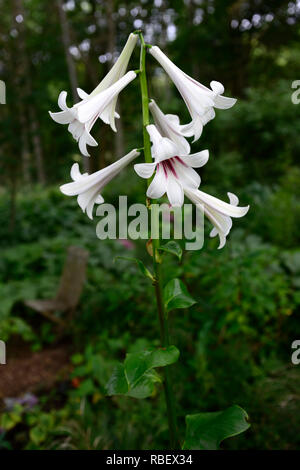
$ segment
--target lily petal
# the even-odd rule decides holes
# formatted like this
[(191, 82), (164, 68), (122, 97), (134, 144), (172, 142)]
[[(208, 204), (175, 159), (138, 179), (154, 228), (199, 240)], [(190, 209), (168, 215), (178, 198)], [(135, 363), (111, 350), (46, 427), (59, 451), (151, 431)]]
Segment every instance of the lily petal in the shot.
[(139, 176), (146, 179), (150, 178), (154, 172), (156, 165), (156, 163), (139, 163), (141, 164), (136, 164), (134, 165), (134, 169)]
[(181, 207), (183, 204), (184, 198), (184, 194), (182, 186), (178, 179), (177, 180), (174, 176), (170, 174), (168, 177), (167, 182), (167, 195), (170, 203), (172, 207)]
[(149, 51), (152, 56), (159, 62), (174, 83), (186, 104), (192, 119), (191, 123), (181, 127), (181, 134), (187, 137), (194, 136), (194, 141), (199, 139), (201, 135), (203, 127), (206, 123), (214, 117), (213, 107), (221, 109), (227, 109), (231, 107), (235, 104), (236, 100), (232, 98), (223, 97), (224, 88), (221, 83), (214, 81), (211, 82), (211, 90), (186, 74), (171, 61), (157, 46), (152, 46)]
[(167, 188), (166, 187), (166, 176), (162, 168), (159, 166), (156, 172), (155, 176), (152, 181), (148, 188), (146, 195), (150, 198), (153, 199), (157, 199), (161, 197), (165, 194)]

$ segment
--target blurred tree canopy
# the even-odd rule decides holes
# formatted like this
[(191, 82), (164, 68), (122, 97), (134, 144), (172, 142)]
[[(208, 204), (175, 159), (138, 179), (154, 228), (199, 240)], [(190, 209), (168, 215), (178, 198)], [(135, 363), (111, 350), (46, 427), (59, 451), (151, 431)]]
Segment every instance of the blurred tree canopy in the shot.
[[(141, 28), (147, 42), (160, 46), (179, 67), (207, 86), (213, 79), (224, 83), (225, 95), (239, 98), (233, 109), (220, 112), (204, 129), (202, 136), (193, 146), (193, 152), (209, 148), (210, 160), (201, 171), (202, 189), (224, 199), (227, 191), (238, 193), (242, 205), (250, 204), (249, 214), (235, 223), (225, 248), (217, 251), (217, 241), (206, 237), (203, 251), (185, 252), (183, 264), (167, 257), (165, 280), (177, 277), (185, 281), (197, 303), (189, 312), (172, 316), (171, 334), (182, 353), (180, 366), (177, 373), (179, 417), (193, 410), (222, 409), (234, 401), (246, 408), (253, 424), (248, 434), (229, 444), (229, 448), (258, 449), (299, 448), (299, 374), (290, 361), (291, 345), (298, 327), (300, 272), (299, 238), (300, 228), (300, 171), (298, 166), (300, 147), (300, 103), (291, 99), (300, 78), (300, 0), (266, 0), (16, 0), (0, 0), (0, 79), (6, 83), (6, 105), (0, 104), (0, 327), (1, 339), (23, 338), (35, 350), (46, 349), (57, 341), (53, 327), (45, 321), (38, 321), (17, 302), (29, 298), (45, 298), (53, 295), (61, 272), (67, 247), (71, 244), (84, 246), (90, 253), (87, 280), (79, 312), (68, 340), (76, 354), (72, 359), (74, 384), (67, 384), (67, 392), (55, 386), (37, 409), (28, 411), (28, 421), (19, 434), (18, 423), (26, 420), (22, 409), (15, 423), (8, 423), (7, 443), (3, 441), (3, 423), (0, 415), (0, 447), (51, 448), (60, 444), (53, 440), (53, 428), (68, 425), (72, 439), (62, 443), (77, 448), (93, 448), (95, 435), (98, 449), (165, 448), (167, 444), (163, 402), (158, 395), (141, 402), (105, 398), (104, 385), (116, 360), (124, 360), (124, 351), (135, 352), (156, 343), (157, 327), (153, 309), (153, 301), (136, 266), (127, 262), (113, 263), (113, 258), (132, 253), (149, 263), (143, 241), (131, 242), (132, 248), (124, 247), (119, 240), (97, 241), (94, 224), (81, 211), (75, 199), (63, 196), (57, 187), (68, 180), (73, 161), (93, 172), (142, 145), (139, 82), (135, 79), (118, 97), (118, 134), (99, 120), (92, 131), (100, 146), (91, 148), (91, 159), (81, 158), (77, 145), (64, 126), (56, 125), (47, 111), (58, 111), (57, 97), (65, 89), (69, 106), (77, 100), (77, 86), (90, 93), (105, 75), (119, 54), (130, 32)], [(176, 113), (185, 124), (190, 117), (177, 90), (150, 54), (147, 60), (150, 93), (165, 113)], [(119, 194), (128, 194), (128, 204), (144, 201), (144, 182), (129, 168), (104, 190), (105, 201), (117, 204)], [(138, 69), (139, 51), (136, 47), (129, 68)], [(153, 404), (161, 411), (153, 413)]]
[[(63, 127), (55, 125), (49, 118), (48, 111), (57, 109), (57, 96), (62, 89), (67, 90), (69, 103), (75, 98), (77, 85), (89, 92), (94, 88), (112, 65), (131, 31), (140, 28), (144, 31), (147, 42), (161, 46), (179, 66), (206, 85), (212, 80), (218, 80), (225, 84), (226, 93), (248, 102), (249, 108), (240, 101), (235, 110), (224, 117), (225, 129), (212, 122), (203, 135), (204, 142), (210, 141), (218, 154), (228, 151), (238, 152), (250, 165), (244, 164), (248, 174), (264, 180), (279, 176), (286, 165), (295, 163), (299, 148), (296, 137), (298, 133), (297, 106), (290, 106), (291, 82), (299, 77), (299, 26), (300, 6), (298, 1), (249, 0), (163, 0), (147, 1), (56, 0), (52, 2), (44, 0), (1, 0), (0, 39), (0, 77), (7, 84), (7, 106), (1, 106), (0, 150), (1, 154), (1, 183), (9, 186), (12, 193), (25, 184), (57, 182), (65, 175), (70, 158), (80, 160), (76, 145)], [(103, 166), (107, 160), (115, 159), (129, 146), (138, 144), (139, 121), (136, 117), (140, 111), (138, 100), (132, 99), (137, 86), (136, 82), (121, 94), (120, 107), (122, 111), (118, 134), (114, 135), (106, 125), (97, 125), (94, 130), (101, 143), (93, 152), (94, 158), (85, 163), (92, 171)], [(147, 64), (154, 74), (151, 85), (151, 92), (160, 99), (165, 110), (177, 111), (184, 120), (188, 117), (176, 92), (152, 59)], [(132, 68), (137, 68), (138, 56), (138, 51), (133, 58)]]

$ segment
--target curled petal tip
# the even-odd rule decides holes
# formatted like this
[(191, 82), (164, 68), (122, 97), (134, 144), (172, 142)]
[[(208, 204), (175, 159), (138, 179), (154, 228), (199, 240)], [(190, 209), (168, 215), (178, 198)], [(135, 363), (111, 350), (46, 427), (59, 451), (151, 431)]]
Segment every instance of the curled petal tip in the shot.
[(65, 184), (60, 186), (59, 188), (62, 193), (66, 195), (68, 195), (68, 191), (66, 189), (66, 185), (67, 187), (68, 183)]
[(245, 211), (244, 215), (246, 215), (250, 208), (250, 205), (244, 207)]
[(215, 93), (219, 94), (223, 94), (225, 90), (223, 84), (217, 81), (211, 81), (210, 84), (211, 88)]

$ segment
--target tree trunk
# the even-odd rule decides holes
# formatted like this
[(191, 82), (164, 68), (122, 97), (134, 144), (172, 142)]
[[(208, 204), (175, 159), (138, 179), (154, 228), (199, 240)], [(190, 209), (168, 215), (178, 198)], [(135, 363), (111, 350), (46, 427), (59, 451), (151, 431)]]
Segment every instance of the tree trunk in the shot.
[[(116, 49), (116, 26), (115, 21), (113, 16), (114, 10), (114, 0), (108, 0), (106, 4), (107, 26), (108, 31), (107, 42), (107, 50), (111, 55), (111, 59), (109, 62), (109, 68), (113, 67), (113, 56)], [(124, 153), (124, 139), (123, 124), (121, 119), (117, 119), (116, 122), (117, 133), (115, 133), (114, 140), (114, 149), (117, 157), (121, 157)], [(120, 114), (120, 104), (118, 103), (116, 111)]]
[[(70, 52), (71, 40), (70, 27), (68, 19), (65, 11), (63, 7), (63, 0), (56, 0), (57, 4), (61, 29), (62, 40), (64, 48), (65, 55), (71, 87), (73, 99), (74, 103), (77, 103), (79, 100), (77, 92), (78, 85), (78, 81), (76, 67), (74, 60)], [(89, 157), (82, 156), (83, 162), (84, 171), (90, 173), (90, 164)]]
[(18, 32), (18, 37), (16, 45), (18, 54), (20, 61), (16, 70), (16, 75), (15, 79), (16, 87), (16, 92), (18, 96), (19, 110), (19, 117), (20, 131), (22, 146), (21, 150), (22, 166), (24, 183), (29, 185), (32, 181), (30, 167), (30, 150), (28, 134), (29, 133), (28, 124), (26, 117), (27, 113), (26, 104), (26, 100), (29, 96), (29, 84), (28, 80), (29, 74), (29, 68), (28, 59), (26, 51), (25, 34), (25, 13), (23, 0), (14, 0), (13, 7), (13, 14), (15, 19), (18, 15), (22, 15), (23, 19), (19, 24), (14, 20), (14, 25)]
[(40, 134), (39, 129), (39, 124), (37, 120), (35, 108), (31, 106), (30, 111), (30, 122), (32, 138), (33, 151), (35, 156), (37, 175), (38, 182), (43, 185), (46, 183), (46, 178), (44, 168), (44, 163), (43, 152)]
[(63, 0), (57, 0), (58, 11), (61, 29), (62, 40), (67, 64), (68, 71), (72, 94), (74, 103), (78, 102), (79, 100), (77, 92), (78, 84), (77, 73), (75, 64), (72, 56), (70, 52), (71, 40), (70, 33), (70, 29), (68, 19), (65, 11), (63, 7)]

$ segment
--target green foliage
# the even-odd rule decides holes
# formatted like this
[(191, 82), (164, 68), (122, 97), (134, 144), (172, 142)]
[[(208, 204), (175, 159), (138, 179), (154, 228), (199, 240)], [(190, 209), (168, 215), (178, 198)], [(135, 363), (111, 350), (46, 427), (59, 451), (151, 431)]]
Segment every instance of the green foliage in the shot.
[(129, 261), (136, 263), (139, 268), (141, 272), (144, 276), (149, 278), (152, 281), (154, 281), (154, 278), (150, 271), (149, 271), (141, 260), (134, 258), (122, 256), (119, 256), (114, 259), (118, 260), (116, 259), (121, 259)]
[(187, 290), (187, 289), (183, 283), (180, 279), (172, 279), (164, 288), (164, 300), (166, 312), (168, 312), (174, 309), (178, 309), (187, 308), (195, 304), (196, 302), (190, 295)]
[(13, 408), (13, 409), (8, 412), (1, 415), (0, 418), (0, 426), (2, 430), (7, 431), (11, 430), (13, 428), (19, 423), (21, 422), (22, 418), (23, 409), (22, 405), (18, 404), (15, 404)]
[(183, 449), (196, 450), (214, 450), (218, 449), (219, 445), (223, 440), (233, 436), (235, 436), (247, 430), (250, 426), (247, 421), (248, 417), (247, 413), (241, 408), (235, 405), (223, 411), (219, 412), (200, 413), (193, 415), (188, 415), (186, 418), (186, 426), (187, 424), (185, 443), (184, 441)]
[(115, 369), (106, 387), (108, 395), (125, 395), (136, 398), (145, 398), (151, 396), (154, 390), (154, 386), (156, 382), (161, 382), (161, 378), (154, 369), (160, 367), (164, 367), (174, 363), (178, 360), (179, 352), (175, 346), (169, 346), (164, 349), (150, 350), (134, 353), (127, 354), (124, 364), (118, 364)]
[(172, 240), (163, 245), (161, 245), (159, 249), (162, 251), (175, 255), (179, 260), (180, 261), (182, 257), (182, 249), (178, 243)]
[[(174, 370), (179, 417), (185, 416), (187, 410), (201, 409), (200, 430), (204, 420), (217, 415), (209, 410), (224, 409), (232, 402), (241, 403), (251, 417), (252, 425), (246, 434), (223, 443), (225, 449), (294, 449), (300, 446), (297, 430), (300, 426), (298, 409), (299, 373), (290, 363), (290, 346), (297, 330), (300, 299), (299, 235), (300, 231), (299, 106), (291, 103), (292, 83), (299, 75), (299, 14), (283, 1), (275, 2), (188, 2), (163, 0), (159, 7), (153, 2), (116, 1), (111, 19), (117, 38), (112, 47), (106, 2), (77, 2), (66, 10), (73, 42), (80, 54), (75, 61), (79, 85), (89, 93), (112, 64), (99, 62), (99, 56), (112, 48), (118, 53), (136, 21), (141, 21), (143, 29), (152, 32), (152, 42), (164, 47), (168, 55), (180, 67), (207, 86), (213, 78), (225, 84), (225, 95), (238, 97), (237, 104), (229, 111), (216, 111), (218, 118), (207, 124), (200, 140), (192, 146), (194, 151), (210, 148), (210, 164), (200, 169), (201, 189), (224, 199), (228, 190), (238, 194), (242, 205), (250, 203), (251, 209), (245, 218), (233, 221), (233, 229), (223, 250), (217, 251), (217, 241), (207, 237), (202, 251), (183, 253), (180, 246), (172, 240), (163, 246), (166, 310), (191, 307), (183, 315), (178, 312), (171, 316), (171, 335), (181, 352), (181, 361)], [(20, 25), (13, 19), (10, 2), (1, 1), (0, 77), (7, 83), (7, 106), (2, 106), (0, 181), (0, 339), (7, 341), (12, 355), (14, 341), (26, 340), (34, 351), (54, 345), (59, 338), (50, 324), (23, 306), (23, 299), (52, 297), (56, 291), (68, 246), (75, 243), (90, 251), (86, 285), (77, 314), (64, 341), (72, 344), (72, 371), (64, 393), (59, 393), (60, 384), (49, 391), (39, 391), (41, 404), (30, 411), (18, 406), (0, 413), (0, 448), (58, 449), (160, 449), (168, 446), (164, 401), (154, 388), (158, 375), (155, 368), (141, 375), (147, 386), (139, 390), (148, 396), (148, 400), (131, 400), (121, 395), (105, 399), (105, 387), (113, 369), (124, 357), (126, 350), (132, 357), (159, 345), (153, 341), (158, 335), (152, 295), (148, 290), (150, 274), (144, 242), (135, 242), (130, 257), (139, 263), (112, 263), (114, 258), (128, 256), (128, 250), (117, 241), (96, 240), (95, 225), (79, 209), (76, 199), (62, 196), (57, 187), (69, 179), (70, 163), (80, 160), (77, 145), (63, 126), (58, 126), (49, 119), (48, 110), (57, 110), (57, 96), (62, 89), (68, 90), (68, 103), (71, 104), (70, 84), (58, 19), (51, 2), (32, 0), (24, 1), (25, 15)], [(135, 98), (138, 84), (137, 80), (120, 95), (123, 151), (108, 126), (93, 130), (102, 144), (93, 150), (92, 169), (96, 170), (120, 156), (116, 154), (141, 145), (140, 103)], [(151, 73), (150, 92), (165, 112), (177, 113), (184, 124), (191, 119), (173, 85), (149, 56), (147, 68)], [(129, 168), (103, 191), (106, 202), (117, 203), (119, 194), (129, 194), (128, 203), (144, 202), (144, 184)], [(45, 174), (50, 187), (35, 184), (38, 178), (35, 145), (35, 137), (40, 137)], [(28, 138), (29, 184), (24, 179), (24, 141)], [(260, 24), (243, 29), (242, 20), (251, 20), (260, 14)], [(225, 435), (209, 435), (211, 447)], [(32, 128), (32, 110), (36, 113), (38, 131)], [(198, 434), (190, 447), (203, 445)], [(138, 56), (135, 52), (131, 66), (138, 68)], [(171, 41), (170, 34), (176, 25), (176, 39)], [(27, 117), (24, 125), (20, 121), (22, 109)], [(274, 15), (274, 21), (266, 21), (268, 11)], [(26, 56), (29, 70), (24, 77)], [(232, 20), (240, 22), (237, 28), (232, 27)], [(206, 234), (211, 224), (206, 220)]]

